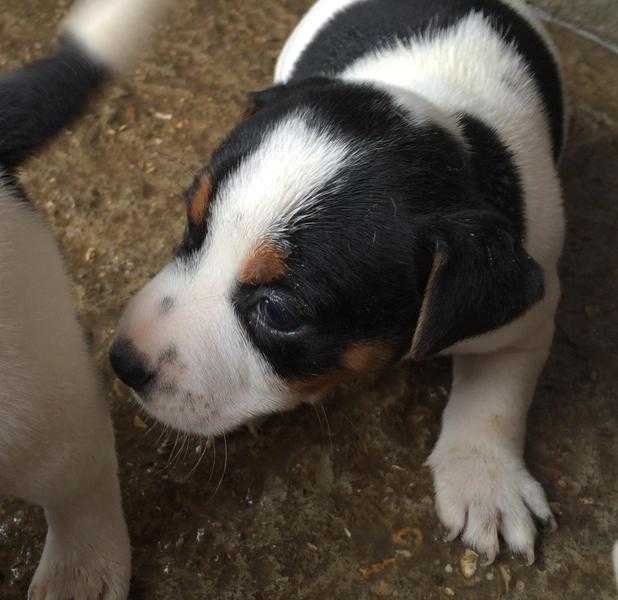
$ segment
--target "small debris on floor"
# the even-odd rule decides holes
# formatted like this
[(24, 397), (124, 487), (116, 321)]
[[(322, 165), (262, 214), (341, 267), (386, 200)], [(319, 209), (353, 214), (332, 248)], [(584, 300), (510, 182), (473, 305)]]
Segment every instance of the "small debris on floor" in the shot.
[(391, 557), (379, 562), (365, 567), (360, 567), (358, 570), (359, 574), (364, 578), (367, 579), (372, 576), (385, 570), (385, 569), (394, 565), (396, 561), (395, 557)]
[(466, 549), (460, 560), (460, 567), (462, 575), (467, 579), (471, 579), (476, 573), (478, 566), (478, 554), (470, 549)]
[(509, 567), (503, 565), (499, 565), (499, 570), (505, 589), (505, 593), (508, 594), (510, 590), (510, 583), (512, 578), (511, 573)]
[(409, 546), (412, 538), (416, 546), (420, 546), (423, 541), (423, 535), (421, 530), (417, 528), (413, 528), (407, 527), (408, 528), (403, 528), (393, 533), (392, 538), (393, 543), (397, 545), (404, 546)]
[(133, 422), (134, 427), (138, 429), (146, 430), (148, 427), (146, 423), (142, 420), (140, 416), (136, 414), (134, 417)]

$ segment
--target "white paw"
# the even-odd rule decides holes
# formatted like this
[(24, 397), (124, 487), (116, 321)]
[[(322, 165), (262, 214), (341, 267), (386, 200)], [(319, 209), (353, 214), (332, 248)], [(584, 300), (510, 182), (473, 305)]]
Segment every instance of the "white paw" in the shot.
[(99, 554), (95, 548), (84, 548), (70, 556), (63, 556), (54, 544), (48, 540), (42, 557), (30, 586), (28, 600), (126, 600), (128, 593), (130, 574), (130, 559), (127, 552), (122, 550), (117, 557), (108, 559)]
[(445, 447), (438, 444), (427, 461), (433, 472), (438, 517), (449, 532), (449, 542), (461, 535), (463, 542), (486, 556), (488, 564), (493, 562), (499, 550), (499, 533), (513, 553), (523, 555), (530, 565), (535, 560), (534, 545), (536, 531), (533, 515), (554, 529), (556, 524), (542, 487), (528, 472), (522, 459), (503, 448), (480, 449), (469, 444), (463, 443)]

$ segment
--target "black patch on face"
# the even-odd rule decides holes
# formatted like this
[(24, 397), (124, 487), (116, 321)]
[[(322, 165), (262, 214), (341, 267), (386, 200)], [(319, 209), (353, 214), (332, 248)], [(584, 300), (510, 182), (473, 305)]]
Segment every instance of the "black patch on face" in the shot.
[(434, 36), (455, 25), (472, 12), (481, 12), (490, 19), (494, 27), (508, 44), (512, 44), (528, 65), (532, 76), (542, 97), (550, 123), (553, 141), (555, 160), (559, 158), (564, 136), (563, 127), (564, 106), (559, 71), (551, 53), (541, 37), (527, 21), (515, 11), (498, 0), (363, 0), (335, 14), (306, 48), (294, 66), (291, 82), (318, 76), (333, 76), (340, 73), (364, 55), (381, 48), (388, 47), (419, 36)]
[[(320, 210), (308, 219), (306, 214), (298, 214), (298, 221), (290, 223), (282, 241), (290, 251), (285, 261), (289, 271), (274, 287), (258, 288), (240, 284), (234, 299), (238, 313), (253, 341), (281, 377), (291, 379), (314, 376), (341, 365), (342, 354), (351, 343), (383, 341), (394, 350), (392, 360), (397, 360), (409, 350), (424, 287), (430, 268), (430, 248), (426, 248), (422, 235), (422, 221), (438, 210), (454, 211), (466, 200), (465, 193), (470, 186), (466, 155), (463, 148), (449, 133), (435, 126), (413, 124), (408, 115), (391, 101), (388, 95), (369, 86), (346, 84), (329, 80), (315, 80), (287, 88), (273, 105), (267, 105), (258, 116), (304, 107), (312, 109), (308, 125), (351, 143), (364, 157), (345, 165), (332, 181), (326, 181), (318, 191)], [(294, 310), (302, 312), (303, 326), (299, 332), (283, 333), (270, 331), (256, 323), (255, 311), (263, 295), (274, 289), (294, 296), (296, 303)]]

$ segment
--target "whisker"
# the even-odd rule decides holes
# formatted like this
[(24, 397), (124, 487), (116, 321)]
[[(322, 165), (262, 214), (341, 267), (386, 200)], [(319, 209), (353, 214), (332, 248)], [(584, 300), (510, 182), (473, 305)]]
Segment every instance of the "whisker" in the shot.
[(210, 483), (214, 474), (216, 462), (216, 445), (217, 443), (216, 438), (212, 440), (213, 454), (213, 458), (211, 468), (208, 479), (207, 478), (207, 483)]
[(155, 442), (155, 446), (159, 446), (163, 437), (167, 435), (170, 428), (168, 424), (161, 424), (163, 425), (160, 433), (156, 441)]
[(324, 428), (322, 420), (322, 416), (314, 403), (311, 403), (312, 408), (317, 419), (319, 424), (321, 437), (321, 443), (323, 443), (325, 436)]
[(215, 496), (219, 490), (223, 481), (224, 477), (226, 473), (228, 461), (228, 457), (227, 438), (225, 432), (223, 435), (225, 452), (224, 459), (224, 465), (223, 470), (216, 487), (213, 493), (208, 501), (210, 502)]
[(166, 470), (171, 470), (171, 465), (176, 449), (179, 440), (180, 434), (177, 430), (175, 433), (175, 437), (173, 446), (171, 451), (168, 457), (168, 460), (166, 466)]
[(327, 413), (325, 405), (321, 402), (320, 407), (322, 410), (326, 424), (329, 441), (329, 453), (332, 458), (333, 455), (333, 442), (332, 433)]
[(204, 440), (203, 446), (201, 452), (198, 457), (196, 462), (187, 474), (183, 480), (183, 482), (188, 481), (192, 475), (197, 470), (201, 463), (208, 449), (208, 445), (207, 440)]
[(184, 453), (186, 452), (187, 444), (189, 440), (189, 434), (184, 432), (182, 439), (181, 445), (179, 447), (178, 451), (172, 464), (172, 469), (175, 469), (186, 457)]

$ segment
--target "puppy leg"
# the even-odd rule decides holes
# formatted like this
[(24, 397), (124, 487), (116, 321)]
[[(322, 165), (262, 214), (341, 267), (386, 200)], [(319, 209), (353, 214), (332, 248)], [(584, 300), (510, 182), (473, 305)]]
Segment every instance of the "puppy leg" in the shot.
[(0, 427), (0, 491), (42, 506), (47, 519), (48, 531), (42, 556), (30, 587), (29, 597), (36, 600), (123, 600), (127, 597), (130, 575), (130, 545), (122, 509), (111, 421), (105, 404), (95, 391), (94, 379), (86, 368), (61, 375), (74, 377), (75, 389), (49, 394), (40, 391), (44, 384), (54, 388), (54, 381), (31, 378), (22, 389), (8, 397), (0, 393), (3, 409), (0, 414), (6, 416), (5, 428)]
[(27, 395), (4, 398), (4, 408), (9, 408), (10, 429), (0, 431), (0, 491), (42, 506), (47, 519), (48, 531), (42, 556), (30, 587), (29, 598), (37, 600), (123, 600), (127, 597), (130, 575), (130, 545), (122, 508), (111, 422), (103, 401), (98, 396), (86, 395), (79, 398), (54, 394), (52, 398), (36, 394), (30, 385)]
[[(49, 499), (45, 509), (48, 525), (48, 532), (42, 557), (30, 587), (29, 598), (33, 600), (123, 600), (127, 597), (130, 572), (130, 555), (128, 535), (122, 512), (117, 478), (114, 470), (105, 468), (87, 490), (83, 490), (76, 496), (62, 498), (61, 494)], [(63, 482), (59, 481), (55, 484), (61, 489)]]
[(454, 357), (454, 376), (451, 396), (444, 413), (440, 437), (428, 461), (433, 473), (436, 495), (436, 507), (440, 519), (450, 532), (449, 539), (454, 539), (461, 533), (463, 541), (485, 555), (489, 561), (493, 561), (499, 549), (498, 534), (501, 534), (511, 551), (524, 555), (530, 564), (534, 561), (534, 541), (536, 533), (533, 516), (554, 527), (555, 521), (541, 486), (528, 472), (523, 459), (527, 411), (535, 390), (536, 383), (547, 357), (553, 334), (553, 324), (548, 323), (544, 330), (536, 333), (533, 341), (486, 355), (463, 355)]
[(31, 596), (37, 600), (124, 600), (127, 592), (130, 566), (129, 543), (121, 506), (113, 432), (108, 406), (101, 396), (95, 371), (74, 312), (69, 282), (53, 238), (39, 217), (26, 205), (0, 193), (0, 238), (3, 242), (0, 267), (0, 329), (3, 338), (0, 347), (0, 493), (17, 496), (44, 507), (49, 527), (45, 548), (31, 588)]

